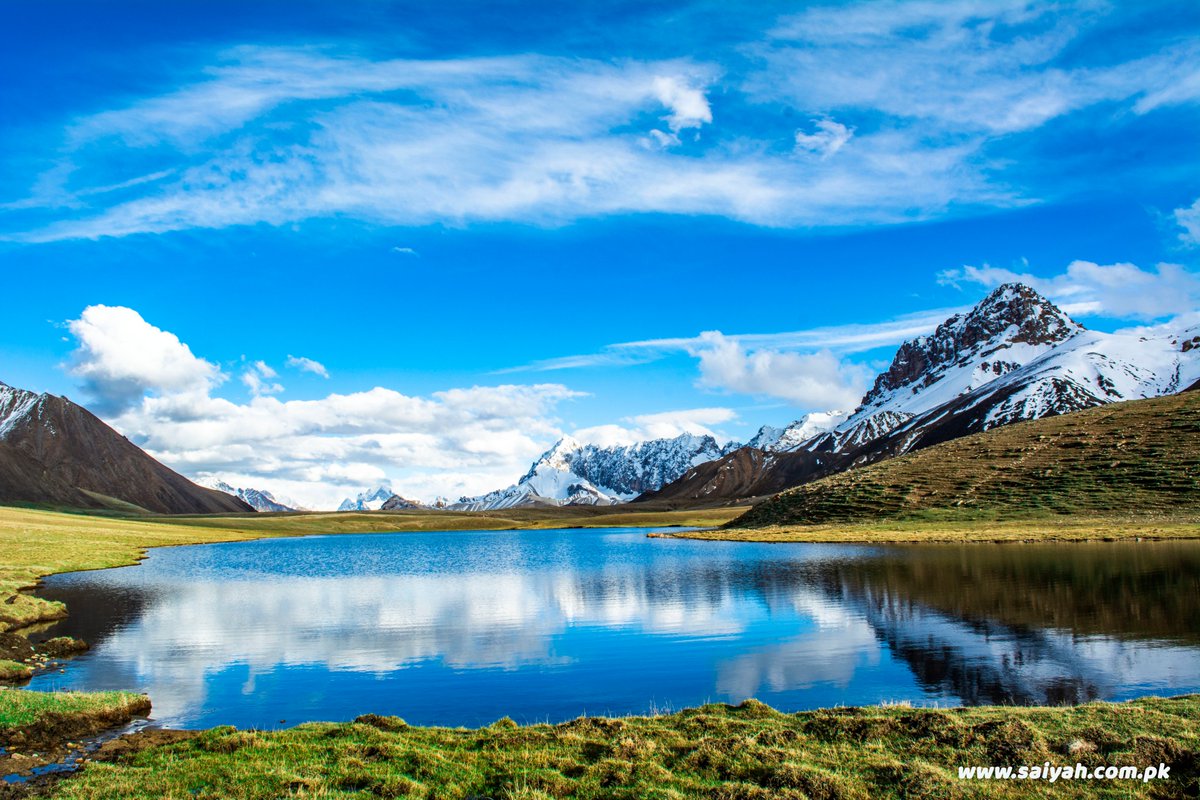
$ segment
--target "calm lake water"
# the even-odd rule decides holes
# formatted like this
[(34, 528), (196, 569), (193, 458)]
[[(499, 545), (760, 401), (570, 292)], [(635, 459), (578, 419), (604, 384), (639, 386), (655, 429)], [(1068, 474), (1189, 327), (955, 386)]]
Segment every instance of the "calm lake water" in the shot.
[(413, 723), (477, 726), (507, 715), (520, 722), (565, 720), (583, 714), (629, 714), (756, 697), (783, 710), (907, 700), (920, 704), (1061, 703), (1200, 691), (1200, 542), (1073, 545), (874, 546), (726, 543), (647, 538), (643, 529), (453, 532), (327, 536), (157, 549), (139, 566), (52, 577), (42, 595), (67, 602), (72, 615), (45, 635), (77, 635), (93, 644), (92, 651), (33, 681), (33, 689), (136, 689), (150, 693), (157, 721), (170, 726), (278, 727), (311, 720), (345, 720), (367, 712), (398, 715)]

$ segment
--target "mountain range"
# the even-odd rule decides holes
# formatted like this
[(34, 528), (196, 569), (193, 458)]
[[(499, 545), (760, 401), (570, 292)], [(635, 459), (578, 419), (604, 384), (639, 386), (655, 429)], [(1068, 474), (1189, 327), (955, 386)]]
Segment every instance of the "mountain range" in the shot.
[(752, 443), (692, 469), (676, 481), (638, 499), (675, 505), (725, 502), (774, 493), (831, 474), (1021, 420), (1040, 419), (1118, 401), (1156, 397), (1184, 390), (1200, 379), (1200, 328), (1112, 333), (1091, 332), (1032, 289), (1019, 283), (1000, 286), (969, 312), (949, 318), (932, 333), (901, 344), (888, 370), (880, 374), (855, 411), (842, 419), (838, 412), (800, 421), (777, 433), (764, 428)]
[(675, 480), (692, 468), (719, 458), (736, 445), (721, 446), (712, 436), (684, 434), (674, 438), (650, 440), (631, 445), (602, 447), (577, 441), (570, 437), (563, 437), (538, 459), (516, 484), (478, 497), (464, 497), (448, 507), (454, 510), (495, 510), (527, 505), (611, 505), (632, 500)]
[(219, 491), (201, 487), (153, 459), (90, 412), (66, 398), (43, 393), (37, 394), (0, 383), (0, 503), (24, 503), (92, 509), (112, 509), (170, 514), (249, 512), (255, 510), (241, 499)]
[[(1018, 421), (1040, 419), (1121, 401), (1169, 395), (1200, 383), (1200, 326), (1170, 330), (1158, 328), (1111, 333), (1092, 332), (1026, 285), (1008, 284), (997, 288), (969, 312), (952, 316), (930, 334), (904, 342), (854, 410), (812, 413), (783, 428), (763, 426), (747, 445), (721, 444), (712, 436), (689, 434), (608, 448), (563, 437), (533, 463), (527, 473), (509, 487), (449, 504), (439, 498), (432, 509), (495, 510), (527, 505), (609, 505), (636, 501), (668, 507), (727, 504), (772, 494), (834, 474)], [(159, 463), (85, 409), (64, 398), (0, 385), (0, 501), (166, 513), (214, 513), (297, 510), (295, 505), (258, 488), (236, 488), (220, 481), (201, 487)], [(397, 494), (384, 484), (342, 501), (341, 512), (432, 508)]]

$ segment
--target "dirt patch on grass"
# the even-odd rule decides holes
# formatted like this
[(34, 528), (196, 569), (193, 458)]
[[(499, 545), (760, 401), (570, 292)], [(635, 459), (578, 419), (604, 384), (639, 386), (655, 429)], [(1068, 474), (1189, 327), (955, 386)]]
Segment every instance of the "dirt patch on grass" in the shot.
[(105, 730), (127, 724), (136, 716), (147, 716), (152, 707), (148, 697), (141, 697), (122, 707), (86, 712), (69, 713), (49, 712), (39, 717), (35, 722), (6, 731), (0, 731), (0, 744), (7, 748), (21, 752), (52, 750), (66, 743), (93, 736)]
[(162, 746), (188, 740), (200, 735), (200, 731), (164, 729), (148, 729), (124, 735), (103, 744), (92, 756), (93, 761), (118, 762), (127, 760), (138, 753), (148, 748)]

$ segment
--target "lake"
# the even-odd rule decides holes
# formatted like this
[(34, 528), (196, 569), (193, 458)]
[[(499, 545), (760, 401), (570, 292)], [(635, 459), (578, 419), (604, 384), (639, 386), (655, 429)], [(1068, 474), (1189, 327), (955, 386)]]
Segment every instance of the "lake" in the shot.
[(71, 615), (43, 635), (75, 635), (94, 645), (90, 652), (32, 680), (31, 689), (135, 689), (151, 694), (154, 720), (171, 727), (280, 727), (313, 720), (345, 721), (366, 712), (398, 715), (412, 723), (479, 726), (505, 716), (524, 722), (674, 710), (713, 701), (736, 703), (753, 696), (782, 710), (901, 701), (924, 705), (1068, 703), (1200, 691), (1200, 542), (884, 546), (732, 543), (648, 538), (644, 528), (336, 535), (155, 549), (137, 566), (50, 577), (41, 595), (68, 603)]

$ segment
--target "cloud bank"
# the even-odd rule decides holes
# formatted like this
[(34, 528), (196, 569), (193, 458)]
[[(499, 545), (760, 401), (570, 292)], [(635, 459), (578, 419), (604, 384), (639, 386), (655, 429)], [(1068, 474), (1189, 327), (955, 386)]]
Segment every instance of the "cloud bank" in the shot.
[[(391, 480), (396, 488), (420, 497), (484, 492), (506, 484), (526, 470), (531, 459), (562, 433), (554, 411), (560, 403), (581, 395), (560, 384), (476, 386), (436, 392), (423, 398), (380, 387), (312, 400), (281, 400), (277, 372), (264, 361), (249, 362), (240, 375), (251, 396), (242, 404), (212, 394), (227, 377), (216, 364), (196, 356), (173, 334), (157, 328), (128, 307), (91, 306), (67, 326), (78, 342), (69, 365), (98, 410), (118, 429), (153, 455), (188, 476), (218, 476), (236, 485), (252, 485), (289, 495), (314, 508), (328, 507), (369, 485)], [(292, 357), (289, 365), (320, 374), (327, 373), (314, 361)]]

